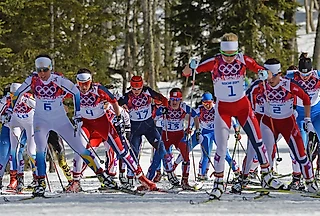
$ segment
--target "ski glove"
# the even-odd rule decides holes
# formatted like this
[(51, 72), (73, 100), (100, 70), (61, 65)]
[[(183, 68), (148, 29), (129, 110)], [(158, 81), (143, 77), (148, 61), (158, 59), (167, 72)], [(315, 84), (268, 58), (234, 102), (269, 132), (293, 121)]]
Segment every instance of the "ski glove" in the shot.
[(268, 76), (268, 71), (266, 70), (259, 70), (258, 73), (259, 79), (263, 81), (267, 80)]
[(121, 115), (120, 116), (116, 116), (115, 119), (116, 121), (114, 122), (114, 126), (118, 134), (123, 134), (125, 131), (125, 127), (124, 122)]
[(298, 116), (298, 113), (294, 108), (293, 112), (293, 116), (294, 114), (295, 120)]
[(76, 134), (81, 128), (83, 124), (81, 115), (77, 114), (76, 115), (72, 117), (74, 124), (74, 136), (76, 136)]
[(313, 125), (311, 121), (311, 118), (309, 117), (305, 117), (304, 119), (305, 123), (305, 127), (307, 132), (311, 132), (315, 133), (315, 130)]
[(199, 59), (195, 58), (191, 58), (189, 62), (189, 67), (194, 70), (198, 67), (199, 63)]
[(10, 122), (12, 114), (13, 113), (11, 108), (8, 108), (5, 112), (3, 116), (2, 114), (2, 123), (4, 124), (8, 124), (6, 123)]
[(128, 141), (129, 139), (130, 141), (131, 131), (131, 126), (129, 125), (125, 125), (125, 135)]
[(239, 130), (235, 131), (235, 132), (234, 136), (237, 141), (239, 141), (241, 138), (240, 130)]
[(168, 108), (166, 107), (162, 107), (161, 113), (164, 115), (166, 115), (168, 112)]
[(197, 129), (196, 132), (196, 140), (198, 144), (200, 143), (201, 144), (202, 143), (204, 138), (203, 137), (201, 131), (201, 129)]

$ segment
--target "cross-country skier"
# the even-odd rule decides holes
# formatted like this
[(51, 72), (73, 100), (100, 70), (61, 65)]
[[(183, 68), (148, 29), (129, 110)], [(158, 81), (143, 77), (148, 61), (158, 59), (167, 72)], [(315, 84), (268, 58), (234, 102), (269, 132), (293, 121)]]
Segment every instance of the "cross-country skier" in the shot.
[[(196, 130), (199, 130), (199, 121), (195, 111), (192, 108), (182, 101), (182, 93), (181, 89), (177, 88), (170, 89), (170, 95), (169, 104), (168, 108), (164, 107), (160, 107), (157, 111), (156, 115), (161, 118), (163, 118), (162, 137), (166, 150), (169, 151), (169, 150), (173, 144), (177, 150), (178, 149), (183, 158), (182, 169), (182, 176), (181, 185), (184, 190), (192, 189), (188, 182), (190, 165), (189, 150), (190, 146), (188, 146), (187, 137), (187, 132), (192, 131), (193, 121), (195, 124)], [(166, 172), (169, 174), (175, 171), (172, 165), (172, 157), (171, 160), (166, 160), (166, 166), (170, 169), (166, 169)], [(192, 115), (189, 117), (190, 121), (188, 124), (189, 128), (186, 128), (186, 133), (184, 129), (184, 124), (186, 115)], [(200, 137), (197, 138), (200, 139)]]
[[(196, 131), (192, 137), (192, 149), (199, 144), (202, 152), (201, 158), (199, 162), (199, 166), (198, 179), (201, 180), (207, 180), (208, 178), (207, 173), (209, 169), (210, 164), (209, 163), (209, 158), (214, 144), (216, 145), (214, 134), (214, 121), (215, 111), (214, 107), (215, 105), (213, 97), (211, 93), (207, 92), (202, 95), (202, 104), (198, 106), (198, 107), (195, 111), (199, 117), (200, 127), (201, 130)], [(227, 148), (227, 153), (225, 159), (229, 165), (231, 165), (233, 171), (236, 177), (239, 175), (239, 168), (235, 160), (233, 160)], [(238, 124), (234, 117), (232, 120), (232, 124), (236, 135), (236, 139), (240, 140), (241, 136), (239, 130)], [(181, 153), (177, 158), (175, 162), (175, 166), (180, 163), (181, 159)], [(200, 143), (196, 140), (200, 133), (203, 137), (203, 141)]]
[[(88, 137), (90, 140), (90, 135), (95, 132), (104, 140), (111, 139), (109, 143), (118, 156), (123, 159), (127, 166), (137, 177), (143, 186), (150, 190), (156, 190), (156, 185), (145, 177), (140, 166), (135, 161), (128, 151), (124, 147), (121, 140), (123, 135), (124, 124), (120, 114), (120, 110), (116, 99), (111, 92), (99, 83), (92, 83), (92, 77), (90, 69), (83, 68), (78, 71), (76, 79), (77, 79), (77, 86), (80, 91), (80, 113), (83, 122), (82, 129), (84, 130), (85, 134), (81, 131), (79, 135)], [(116, 121), (115, 126), (111, 123), (106, 114), (104, 107), (104, 102), (110, 102), (114, 109), (116, 116)], [(70, 191), (74, 187), (80, 187), (80, 182), (74, 179), (73, 185), (70, 186)], [(82, 168), (82, 162), (81, 160), (79, 167)]]
[(215, 174), (215, 179), (213, 188), (210, 197), (214, 199), (220, 198), (224, 190), (223, 182), (224, 170), (224, 161), (223, 159), (226, 154), (229, 131), (232, 116), (236, 117), (244, 130), (247, 134), (257, 154), (260, 163), (262, 175), (262, 181), (263, 187), (269, 187), (277, 189), (284, 185), (272, 176), (267, 156), (265, 153), (265, 146), (262, 141), (261, 132), (257, 121), (252, 110), (243, 88), (243, 80), (247, 69), (251, 70), (258, 74), (264, 80), (273, 75), (259, 65), (251, 58), (242, 54), (239, 50), (238, 43), (238, 36), (232, 33), (227, 33), (222, 38), (220, 45), (220, 53), (214, 57), (201, 62), (198, 67), (195, 59), (191, 60), (190, 64), (186, 66), (183, 72), (184, 76), (190, 76), (192, 72), (191, 68), (198, 73), (210, 71), (215, 89), (215, 95), (217, 99), (215, 117), (215, 136), (217, 144), (217, 150), (214, 158)]
[[(36, 102), (33, 125), (34, 127), (34, 137), (36, 144), (36, 161), (38, 182), (33, 192), (33, 196), (44, 196), (46, 185), (45, 181), (46, 169), (45, 157), (47, 144), (47, 136), (50, 130), (56, 131), (70, 146), (74, 151), (81, 155), (81, 156), (88, 165), (96, 174), (102, 183), (112, 188), (116, 188), (118, 187), (110, 177), (106, 175), (96, 158), (85, 148), (86, 142), (84, 138), (80, 135), (82, 122), (80, 112), (80, 93), (76, 86), (69, 80), (59, 75), (52, 73), (52, 59), (47, 55), (38, 55), (35, 60), (36, 73), (34, 73), (27, 78), (16, 92), (17, 102), (23, 94), (30, 90), (33, 92)], [(66, 114), (63, 103), (63, 99), (65, 95), (65, 91), (73, 95), (74, 103), (74, 115), (73, 119), (76, 125), (72, 125)], [(13, 103), (13, 108), (17, 104), (14, 100)]]
[(310, 119), (310, 100), (308, 95), (295, 81), (284, 78), (281, 77), (281, 63), (276, 59), (268, 59), (263, 66), (272, 72), (273, 76), (266, 81), (260, 81), (257, 94), (255, 97), (264, 100), (263, 106), (264, 110), (264, 115), (261, 120), (261, 127), (262, 135), (269, 157), (269, 161), (272, 161), (272, 154), (276, 140), (280, 133), (288, 144), (291, 151), (295, 159), (299, 163), (303, 175), (306, 180), (307, 188), (309, 192), (316, 192), (318, 189), (317, 185), (315, 181), (311, 162), (309, 160), (305, 152), (303, 142), (293, 112), (293, 104), (296, 97), (301, 100), (305, 111), (305, 116), (304, 120), (306, 125), (306, 130), (313, 132), (314, 129)]
[[(31, 93), (25, 93), (16, 102), (16, 106), (14, 107), (10, 122), (10, 141), (11, 145), (10, 164), (10, 179), (17, 179), (17, 185), (10, 181), (11, 184), (8, 185), (8, 189), (20, 191), (24, 188), (24, 162), (23, 158), (17, 158), (18, 154), (16, 153), (20, 151), (20, 137), (24, 129), (26, 131), (27, 141), (27, 153), (31, 162), (33, 170), (33, 174), (36, 175), (35, 168), (36, 146), (34, 139), (34, 135), (33, 120), (34, 115), (35, 101)], [(12, 83), (10, 87), (10, 90), (12, 97), (14, 94), (21, 85), (20, 83)]]
[[(136, 160), (139, 154), (143, 135), (147, 138), (148, 142), (156, 149), (155, 156), (148, 170), (147, 178), (151, 180), (154, 178), (156, 170), (162, 158), (165, 160), (170, 160), (170, 154), (167, 154), (162, 140), (161, 136), (156, 128), (154, 121), (152, 117), (152, 99), (154, 99), (162, 101), (163, 106), (168, 107), (168, 102), (167, 98), (160, 94), (156, 92), (152, 89), (143, 85), (143, 80), (141, 76), (133, 76), (130, 81), (131, 90), (119, 99), (118, 102), (120, 106), (125, 106), (130, 114), (131, 126), (130, 145), (135, 154)], [(168, 178), (171, 184), (175, 184), (180, 183), (173, 171), (172, 173), (168, 173)], [(128, 176), (129, 184), (133, 184), (133, 175), (129, 171)], [(171, 170), (170, 168), (166, 167), (166, 170)]]

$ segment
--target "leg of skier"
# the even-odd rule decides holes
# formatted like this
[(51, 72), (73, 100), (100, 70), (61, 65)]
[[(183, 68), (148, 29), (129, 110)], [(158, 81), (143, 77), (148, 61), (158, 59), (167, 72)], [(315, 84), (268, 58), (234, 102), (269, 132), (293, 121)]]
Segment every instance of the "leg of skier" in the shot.
[(10, 153), (10, 147), (11, 149), (10, 142), (10, 131), (9, 127), (3, 125), (1, 129), (0, 142), (0, 189), (3, 187), (2, 182), (2, 181), (6, 167), (7, 164), (9, 159)]

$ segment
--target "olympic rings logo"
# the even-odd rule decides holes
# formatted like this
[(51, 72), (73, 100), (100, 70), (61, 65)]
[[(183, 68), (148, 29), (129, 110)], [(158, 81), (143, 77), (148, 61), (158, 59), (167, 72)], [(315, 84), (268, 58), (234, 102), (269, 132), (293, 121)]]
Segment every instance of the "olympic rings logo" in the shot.
[(273, 90), (270, 91), (270, 90), (267, 91), (267, 95), (269, 99), (274, 101), (275, 100), (283, 100), (286, 95), (286, 94), (287, 93), (282, 90), (278, 91), (273, 89)]
[(28, 111), (29, 109), (29, 107), (26, 107), (28, 106), (22, 103), (21, 103), (19, 104), (15, 107), (14, 112), (19, 113), (24, 113)]
[(52, 85), (50, 86), (41, 86), (39, 85), (35, 87), (35, 91), (41, 96), (49, 96), (49, 97), (53, 96), (56, 92), (57, 91), (56, 87)]
[(215, 120), (214, 119), (214, 115), (215, 117), (214, 113), (204, 113), (203, 117), (205, 121), (206, 119), (207, 122)]
[(168, 117), (171, 119), (181, 119), (181, 118), (183, 114), (181, 110), (176, 111), (178, 110), (169, 110), (168, 113)]
[(144, 106), (148, 104), (148, 97), (145, 95), (144, 95), (137, 97), (138, 98), (134, 98), (132, 101), (132, 103), (135, 107), (139, 107)]
[(241, 67), (242, 66), (237, 63), (233, 64), (221, 64), (218, 69), (220, 69), (218, 70), (224, 74), (222, 75), (235, 75), (240, 71)]
[(306, 90), (313, 90), (317, 83), (318, 82), (314, 79), (310, 79), (306, 81), (300, 80), (297, 82)]
[(263, 95), (259, 94), (256, 96), (256, 100), (258, 104), (263, 104), (265, 101), (265, 99)]
[(94, 104), (96, 100), (96, 98), (91, 94), (89, 95), (81, 95), (80, 102), (82, 106), (90, 106), (94, 105)]

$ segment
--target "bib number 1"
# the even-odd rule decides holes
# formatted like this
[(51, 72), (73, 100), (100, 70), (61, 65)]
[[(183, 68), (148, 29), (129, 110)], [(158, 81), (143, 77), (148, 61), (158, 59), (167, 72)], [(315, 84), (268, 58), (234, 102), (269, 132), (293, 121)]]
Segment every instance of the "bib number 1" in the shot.
[(230, 86), (226, 86), (230, 89), (230, 94), (227, 96), (236, 96), (236, 94), (234, 92), (233, 86), (232, 85), (228, 85)]

